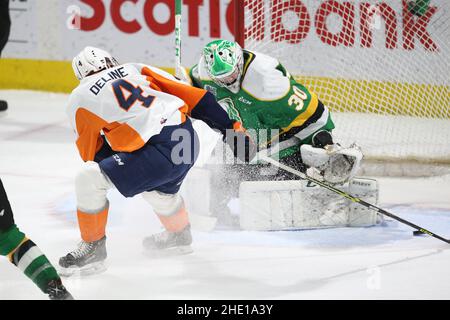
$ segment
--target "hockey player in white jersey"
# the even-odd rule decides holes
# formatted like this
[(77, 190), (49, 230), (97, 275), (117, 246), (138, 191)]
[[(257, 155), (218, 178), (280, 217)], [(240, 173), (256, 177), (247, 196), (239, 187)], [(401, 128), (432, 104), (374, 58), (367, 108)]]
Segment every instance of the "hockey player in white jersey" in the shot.
[[(136, 63), (119, 64), (108, 52), (89, 46), (73, 59), (73, 69), (81, 84), (71, 93), (66, 111), (77, 137), (76, 144), (85, 165), (76, 177), (77, 213), (82, 240), (78, 248), (60, 259), (63, 274), (69, 275), (75, 272), (88, 273), (105, 270), (103, 262), (106, 258), (106, 228), (109, 205), (106, 195), (109, 188), (115, 188), (127, 198), (140, 194), (151, 205), (166, 231), (143, 240), (147, 250), (174, 249), (183, 253), (190, 252), (191, 237), (189, 219), (182, 199), (178, 192), (185, 177), (197, 158), (199, 146), (197, 136), (191, 122), (190, 117), (202, 120), (212, 128), (219, 131), (238, 157), (248, 158), (250, 141), (237, 122), (230, 119), (211, 94), (205, 90), (185, 85), (164, 71), (147, 65)], [(237, 150), (237, 141), (243, 142), (247, 149)], [(233, 139), (228, 138), (227, 131), (231, 131)]]
[[(216, 40), (207, 44), (204, 48), (198, 64), (191, 68), (189, 79), (194, 86), (205, 89), (214, 94), (220, 105), (226, 110), (230, 117), (242, 123), (245, 129), (254, 133), (254, 139), (257, 143), (258, 149), (266, 151), (281, 162), (295, 169), (311, 174), (332, 184), (348, 183), (358, 171), (363, 155), (357, 146), (351, 146), (345, 148), (334, 142), (332, 131), (335, 126), (329, 110), (316, 94), (294, 79), (278, 60), (267, 55), (241, 48), (237, 43), (225, 40)], [(281, 180), (287, 181), (299, 178), (281, 170), (269, 172), (266, 165), (259, 164), (249, 165), (236, 165), (222, 165), (221, 175), (216, 172), (210, 177), (213, 181), (212, 188), (213, 197), (211, 210), (220, 217), (230, 217), (227, 204), (230, 197), (236, 195), (241, 181)], [(264, 182), (264, 188), (256, 187), (250, 194), (256, 195), (256, 190), (266, 193), (264, 198), (270, 199), (270, 188), (275, 196), (283, 188), (295, 190), (289, 183), (272, 183)], [(376, 187), (372, 181), (363, 184), (372, 192)], [(310, 202), (301, 205), (300, 211), (308, 210)], [(343, 219), (339, 219), (340, 225), (348, 224)], [(249, 214), (259, 210), (248, 210), (243, 214)], [(325, 190), (323, 199), (330, 198)], [(228, 183), (222, 183), (225, 178)], [(368, 224), (375, 220), (371, 218)], [(216, 192), (219, 186), (221, 191)]]

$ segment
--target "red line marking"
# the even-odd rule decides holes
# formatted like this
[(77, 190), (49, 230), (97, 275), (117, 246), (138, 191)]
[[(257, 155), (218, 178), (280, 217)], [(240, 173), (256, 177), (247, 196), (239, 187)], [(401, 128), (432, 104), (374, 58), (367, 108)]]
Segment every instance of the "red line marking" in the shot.
[(8, 141), (6, 140), (14, 140), (18, 138), (21, 138), (28, 135), (38, 133), (36, 132), (44, 131), (50, 128), (59, 126), (60, 125), (66, 123), (66, 121), (60, 121), (58, 122), (57, 122), (41, 126), (39, 126), (29, 130), (23, 131), (19, 133), (9, 136), (6, 137), (0, 140)]
[(37, 179), (35, 178), (42, 179), (56, 179), (61, 180), (74, 181), (74, 178), (72, 177), (57, 176), (43, 175), (24, 174), (20, 173), (4, 172), (0, 172), (0, 176), (10, 176), (15, 177), (32, 178)]

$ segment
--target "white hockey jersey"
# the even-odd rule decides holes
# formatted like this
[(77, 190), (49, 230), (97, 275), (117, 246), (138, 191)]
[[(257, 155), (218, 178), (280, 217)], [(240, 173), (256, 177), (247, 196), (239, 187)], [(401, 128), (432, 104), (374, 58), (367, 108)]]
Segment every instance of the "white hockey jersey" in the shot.
[(94, 160), (95, 154), (103, 146), (102, 132), (111, 146), (114, 151), (130, 152), (140, 149), (153, 136), (159, 134), (164, 126), (181, 124), (205, 94), (204, 90), (185, 85), (163, 70), (137, 63), (130, 63), (108, 69), (83, 79), (80, 84), (72, 93), (68, 101), (67, 111), (71, 124), (77, 135), (76, 143), (80, 154), (84, 161)]

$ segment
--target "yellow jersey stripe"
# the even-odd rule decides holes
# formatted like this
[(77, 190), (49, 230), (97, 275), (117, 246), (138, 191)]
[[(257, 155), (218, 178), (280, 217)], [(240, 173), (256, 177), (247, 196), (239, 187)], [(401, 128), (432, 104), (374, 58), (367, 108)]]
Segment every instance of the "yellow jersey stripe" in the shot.
[(313, 92), (311, 95), (311, 100), (306, 110), (300, 114), (290, 123), (288, 127), (282, 129), (284, 133), (285, 132), (289, 131), (291, 128), (295, 127), (299, 127), (303, 125), (316, 111), (319, 103), (317, 95)]

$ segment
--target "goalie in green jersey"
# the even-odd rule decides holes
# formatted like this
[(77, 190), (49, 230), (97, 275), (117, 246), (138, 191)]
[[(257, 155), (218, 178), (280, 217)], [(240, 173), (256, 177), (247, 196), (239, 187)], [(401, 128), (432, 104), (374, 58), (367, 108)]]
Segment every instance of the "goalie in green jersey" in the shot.
[(342, 161), (340, 171), (336, 172), (320, 163), (327, 154), (339, 153), (338, 149), (333, 140), (331, 133), (335, 126), (328, 109), (319, 99), (317, 95), (295, 80), (283, 66), (275, 59), (266, 55), (242, 49), (237, 43), (224, 40), (217, 40), (205, 45), (199, 63), (190, 70), (190, 77), (194, 86), (206, 89), (215, 95), (216, 99), (228, 113), (230, 117), (241, 122), (244, 128), (255, 133), (254, 139), (259, 150), (270, 148), (277, 149), (277, 155), (280, 160), (298, 168), (305, 167), (315, 167), (324, 173), (325, 180), (332, 183), (338, 183), (346, 181), (354, 172), (355, 166), (359, 165), (360, 155), (356, 155), (350, 163), (341, 156)]
[(232, 118), (241, 122), (246, 129), (253, 129), (257, 134), (257, 142), (260, 149), (271, 147), (273, 139), (282, 142), (295, 137), (295, 143), (286, 148), (281, 148), (279, 158), (283, 159), (299, 152), (299, 145), (304, 144), (310, 144), (323, 146), (333, 144), (330, 132), (335, 127), (327, 108), (319, 100), (317, 96), (295, 80), (281, 64), (275, 59), (263, 54), (241, 49), (237, 43), (224, 40), (217, 40), (206, 45), (199, 63), (191, 69), (190, 75), (194, 85), (208, 90), (214, 94), (219, 102), (227, 111)]
[[(342, 184), (347, 182), (354, 176), (358, 169), (363, 156), (358, 147), (354, 146), (344, 148), (333, 142), (332, 131), (335, 127), (328, 109), (320, 100), (318, 96), (296, 81), (277, 59), (253, 51), (242, 49), (237, 43), (225, 40), (218, 40), (208, 43), (204, 48), (198, 64), (192, 67), (189, 74), (190, 80), (194, 86), (206, 89), (215, 95), (218, 102), (228, 113), (231, 118), (240, 122), (251, 135), (259, 151), (266, 150), (270, 156), (276, 157), (279, 161), (295, 169), (312, 174), (332, 184)], [(238, 186), (232, 179), (240, 181), (253, 181), (294, 180), (299, 179), (278, 169), (274, 174), (261, 173), (265, 165), (258, 164), (236, 165), (222, 165), (222, 175), (215, 173), (213, 177), (222, 187), (218, 197), (213, 198), (214, 207), (212, 211), (226, 211), (226, 204), (229, 199), (228, 192), (223, 190), (223, 185), (236, 191)]]

